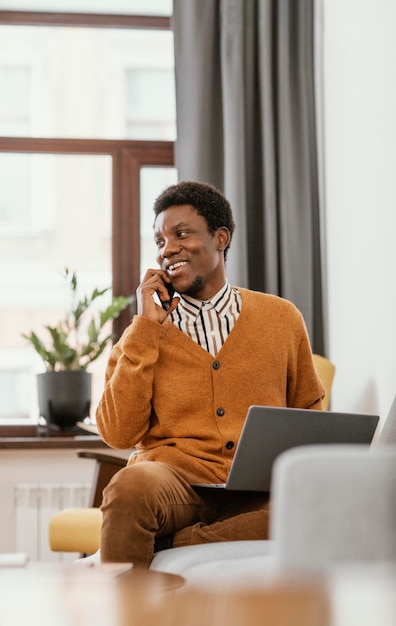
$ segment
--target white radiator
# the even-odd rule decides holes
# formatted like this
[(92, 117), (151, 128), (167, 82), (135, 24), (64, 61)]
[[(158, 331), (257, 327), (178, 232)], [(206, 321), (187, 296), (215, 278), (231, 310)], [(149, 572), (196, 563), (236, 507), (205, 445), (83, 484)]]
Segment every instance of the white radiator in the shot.
[(84, 484), (34, 484), (24, 483), (16, 485), (14, 489), (15, 507), (15, 551), (27, 553), (31, 561), (70, 561), (76, 559), (78, 554), (55, 553), (50, 550), (48, 539), (48, 529), (49, 521), (53, 514), (65, 508), (87, 507), (91, 486)]

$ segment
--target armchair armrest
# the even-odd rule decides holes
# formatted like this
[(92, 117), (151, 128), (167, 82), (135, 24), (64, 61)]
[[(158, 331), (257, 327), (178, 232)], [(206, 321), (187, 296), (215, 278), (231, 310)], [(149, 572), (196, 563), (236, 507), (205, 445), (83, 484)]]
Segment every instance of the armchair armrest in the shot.
[(100, 507), (102, 500), (102, 494), (103, 490), (117, 471), (126, 466), (128, 459), (115, 455), (85, 450), (82, 450), (77, 452), (78, 457), (82, 458), (93, 459), (96, 461), (93, 481), (88, 506), (91, 507)]

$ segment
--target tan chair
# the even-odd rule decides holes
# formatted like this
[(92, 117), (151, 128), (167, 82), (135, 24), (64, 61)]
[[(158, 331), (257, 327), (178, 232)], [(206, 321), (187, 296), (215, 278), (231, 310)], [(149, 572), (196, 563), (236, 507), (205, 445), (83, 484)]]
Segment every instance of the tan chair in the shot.
[(319, 377), (325, 389), (326, 393), (325, 397), (323, 401), (323, 409), (328, 411), (330, 402), (331, 392), (333, 382), (335, 373), (335, 366), (330, 360), (325, 357), (318, 354), (313, 354), (313, 358), (316, 370)]
[(57, 552), (75, 552), (83, 555), (92, 554), (97, 551), (99, 545), (102, 520), (102, 514), (99, 508), (102, 501), (102, 492), (114, 474), (126, 465), (128, 459), (105, 453), (98, 453), (91, 451), (77, 451), (78, 457), (96, 460), (93, 483), (88, 508), (75, 508), (62, 510), (53, 515), (49, 523), (49, 544), (52, 551)]
[[(85, 458), (95, 459), (96, 467), (92, 491), (90, 499), (89, 508), (66, 509), (58, 512), (51, 519), (49, 525), (49, 542), (51, 550), (57, 552), (74, 552), (86, 555), (96, 552), (99, 547), (102, 518), (100, 507), (102, 500), (102, 491), (116, 472), (127, 464), (127, 460), (114, 455), (84, 451), (79, 451), (78, 456)], [(317, 372), (326, 390), (326, 395), (323, 402), (323, 409), (328, 410), (332, 385), (336, 367), (325, 357), (314, 354), (314, 361)]]

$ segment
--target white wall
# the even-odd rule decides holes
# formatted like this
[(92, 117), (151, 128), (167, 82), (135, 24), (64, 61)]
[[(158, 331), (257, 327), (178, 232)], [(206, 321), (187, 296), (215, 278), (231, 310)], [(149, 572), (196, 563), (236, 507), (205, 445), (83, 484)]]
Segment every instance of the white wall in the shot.
[[(14, 552), (16, 548), (16, 525), (15, 496), (14, 489), (19, 483), (42, 484), (68, 484), (72, 483), (85, 484), (92, 484), (93, 480), (95, 461), (88, 459), (82, 459), (77, 456), (77, 450), (67, 449), (6, 450), (2, 449), (0, 453), (0, 500), (1, 504), (0, 513), (0, 552)], [(25, 532), (29, 533), (28, 527)]]
[(396, 204), (395, 195), (396, 173), (396, 2), (392, 0), (323, 0), (324, 18), (324, 114), (328, 273), (329, 355), (337, 367), (332, 402), (332, 410), (378, 412), (382, 418), (386, 415), (396, 391)]
[[(28, 483), (34, 485), (68, 485), (72, 484), (85, 485), (92, 485), (95, 471), (95, 460), (78, 457), (76, 449), (0, 449), (0, 456), (0, 553), (7, 553), (17, 551), (15, 494), (15, 489), (17, 485)], [(46, 530), (41, 538), (42, 544), (41, 552), (45, 560), (58, 560), (59, 555), (51, 554), (48, 546), (43, 544), (47, 541)], [(118, 451), (112, 450), (112, 454), (127, 458), (132, 451)], [(78, 555), (73, 553), (65, 556), (61, 560), (74, 560)], [(26, 544), (32, 531), (29, 525), (26, 529)], [(90, 451), (104, 452), (103, 447)], [(80, 447), (84, 448), (82, 440)], [(47, 503), (50, 508), (52, 503)], [(29, 555), (32, 559), (35, 555)]]

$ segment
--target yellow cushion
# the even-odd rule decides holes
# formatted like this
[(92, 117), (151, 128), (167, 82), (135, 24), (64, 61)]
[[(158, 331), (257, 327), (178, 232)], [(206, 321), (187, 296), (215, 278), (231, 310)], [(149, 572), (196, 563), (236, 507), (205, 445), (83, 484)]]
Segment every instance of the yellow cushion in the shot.
[(51, 519), (49, 525), (49, 542), (51, 550), (57, 552), (76, 552), (88, 554), (92, 554), (98, 550), (100, 541), (100, 536), (102, 520), (102, 514), (99, 508), (75, 508), (73, 509), (65, 509), (55, 514)]
[(317, 373), (325, 389), (326, 393), (325, 397), (323, 400), (323, 410), (328, 410), (329, 408), (330, 399), (332, 386), (335, 373), (335, 368), (334, 364), (325, 357), (317, 354), (313, 354), (313, 358)]

